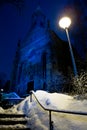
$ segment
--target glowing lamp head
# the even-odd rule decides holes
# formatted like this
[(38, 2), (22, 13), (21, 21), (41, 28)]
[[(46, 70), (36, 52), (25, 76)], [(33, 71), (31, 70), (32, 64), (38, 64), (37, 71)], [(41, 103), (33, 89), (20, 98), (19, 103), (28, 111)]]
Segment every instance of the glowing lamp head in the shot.
[(71, 19), (68, 17), (62, 17), (64, 18), (60, 19), (59, 24), (60, 27), (64, 29), (69, 27), (71, 23)]

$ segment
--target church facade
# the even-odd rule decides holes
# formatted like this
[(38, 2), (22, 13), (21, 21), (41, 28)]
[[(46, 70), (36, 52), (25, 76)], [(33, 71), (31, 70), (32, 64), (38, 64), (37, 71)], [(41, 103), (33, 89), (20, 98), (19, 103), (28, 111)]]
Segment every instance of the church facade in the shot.
[(21, 96), (22, 96), (29, 93), (30, 90), (43, 90), (52, 91), (53, 88), (58, 89), (56, 90), (61, 92), (64, 79), (63, 75), (68, 75), (68, 70), (70, 66), (69, 60), (70, 62), (70, 56), (69, 52), (68, 43), (65, 42), (60, 39), (53, 30), (51, 30), (49, 21), (48, 21), (46, 17), (42, 12), (40, 8), (38, 7), (35, 11), (32, 16), (32, 23), (30, 29), (23, 42), (20, 42), (19, 40), (18, 44), (14, 61), (11, 79), (11, 91), (15, 91), (16, 92)]

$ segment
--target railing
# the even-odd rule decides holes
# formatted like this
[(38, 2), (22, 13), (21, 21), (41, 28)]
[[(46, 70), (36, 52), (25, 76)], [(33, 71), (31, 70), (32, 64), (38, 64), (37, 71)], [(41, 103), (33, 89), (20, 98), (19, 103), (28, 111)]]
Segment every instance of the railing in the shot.
[(30, 94), (30, 102), (32, 102), (32, 96), (33, 94), (38, 103), (45, 111), (49, 111), (49, 130), (53, 130), (53, 124), (51, 111), (52, 112), (64, 113), (69, 114), (74, 114), (87, 116), (87, 113), (85, 112), (72, 111), (62, 110), (57, 110), (46, 108), (40, 103), (35, 94), (34, 91), (31, 91)]

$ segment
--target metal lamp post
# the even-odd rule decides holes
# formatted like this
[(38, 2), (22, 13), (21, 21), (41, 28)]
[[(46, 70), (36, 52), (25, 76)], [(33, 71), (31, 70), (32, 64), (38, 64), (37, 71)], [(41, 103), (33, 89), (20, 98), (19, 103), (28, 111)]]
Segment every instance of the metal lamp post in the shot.
[(60, 27), (64, 29), (65, 29), (68, 41), (70, 50), (71, 58), (73, 66), (74, 74), (76, 77), (78, 74), (77, 69), (74, 56), (71, 44), (69, 34), (68, 29), (71, 23), (71, 21), (69, 17), (62, 17), (64, 18), (60, 19), (59, 24)]

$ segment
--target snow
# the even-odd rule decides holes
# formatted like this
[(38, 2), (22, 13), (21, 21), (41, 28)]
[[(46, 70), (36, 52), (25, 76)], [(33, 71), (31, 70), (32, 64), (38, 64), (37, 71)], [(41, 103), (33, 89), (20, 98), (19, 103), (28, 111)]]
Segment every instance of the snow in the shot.
[(4, 110), (1, 106), (0, 109), (0, 113), (4, 113)]
[[(42, 103), (45, 107), (47, 105), (48, 107), (48, 105), (52, 108), (62, 109), (66, 109), (67, 108), (67, 104), (68, 106), (70, 102), (71, 104), (71, 102), (73, 98), (73, 97), (67, 95), (67, 96), (63, 94), (59, 93), (60, 94), (56, 93), (49, 93), (41, 91), (37, 91), (35, 94), (40, 102), (42, 102)], [(41, 95), (43, 96), (40, 96)]]
[[(31, 128), (31, 130), (48, 130), (49, 128), (49, 113), (42, 108), (37, 102), (34, 96), (32, 96), (32, 102), (30, 102), (30, 96), (28, 96), (21, 102), (17, 105), (14, 105), (12, 108), (5, 110), (4, 109), (0, 107), (0, 113), (22, 113), (26, 114), (26, 118), (28, 122), (26, 126)], [(41, 104), (46, 108), (51, 108), (57, 110), (66, 110), (71, 111), (86, 112), (87, 114), (87, 100), (78, 100), (72, 96), (66, 95), (67, 94), (57, 93), (49, 93), (45, 91), (39, 90), (35, 92), (34, 93), (38, 99)], [(67, 114), (52, 112), (52, 116), (53, 126), (54, 129), (52, 130), (87, 130), (87, 116), (79, 115), (75, 115)]]

